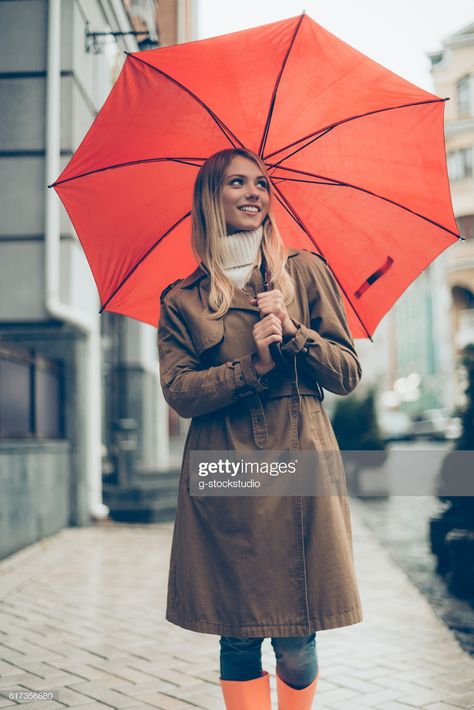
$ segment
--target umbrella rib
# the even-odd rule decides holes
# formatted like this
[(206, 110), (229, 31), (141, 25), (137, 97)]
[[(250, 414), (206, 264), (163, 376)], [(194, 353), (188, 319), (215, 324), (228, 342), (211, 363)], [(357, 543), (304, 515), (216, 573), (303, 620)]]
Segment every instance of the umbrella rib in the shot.
[(310, 145), (317, 140), (318, 140), (328, 133), (333, 130), (335, 126), (330, 127), (325, 129), (316, 136), (312, 138), (306, 142), (286, 156), (282, 157), (277, 163), (272, 163), (273, 169), (275, 169), (281, 165), (281, 163), (287, 160), (291, 157)]
[[(329, 182), (325, 183), (315, 183), (311, 181), (303, 179), (299, 180), (296, 178), (288, 178), (293, 181), (317, 184), (326, 184), (341, 187), (348, 187), (362, 192), (392, 204), (418, 217), (451, 234), (459, 239), (463, 240), (461, 235), (426, 216), (396, 201), (367, 189), (347, 182), (334, 179), (324, 176), (301, 170), (279, 166), (278, 170), (284, 170), (300, 174)], [(280, 178), (284, 180), (287, 178)]]
[(258, 153), (259, 156), (263, 156), (263, 154), (265, 147), (272, 118), (277, 93), (285, 67), (298, 32), (305, 14), (304, 11), (299, 18), (291, 39), (289, 46), (283, 59), (282, 65), (276, 80), (271, 99), (268, 113)]
[[(422, 105), (449, 101), (449, 98), (439, 98), (435, 99), (410, 103), (397, 106), (375, 109), (362, 114), (358, 114), (333, 123), (296, 140), (289, 144), (263, 157), (266, 160), (283, 151), (293, 147), (306, 140), (312, 139), (307, 145), (322, 137), (331, 130), (343, 124), (379, 113)], [(280, 162), (291, 156), (285, 156)]]
[(162, 70), (159, 69), (143, 59), (131, 53), (126, 52), (128, 57), (142, 63), (160, 74), (180, 88), (193, 98), (197, 102), (202, 106), (215, 122), (229, 142), (230, 142), (233, 148), (237, 148), (237, 143), (240, 147), (244, 148), (243, 144), (224, 122), (192, 91), (180, 82)]
[(191, 211), (188, 211), (163, 234), (160, 237), (140, 258), (138, 262), (133, 266), (113, 292), (101, 307), (99, 313), (99, 314), (103, 312), (107, 306), (117, 293), (136, 270), (139, 266), (163, 239), (191, 215)]
[(192, 161), (200, 161), (204, 162), (207, 158), (173, 157), (168, 157), (164, 158), (152, 158), (133, 161), (129, 161), (108, 166), (89, 171), (66, 179), (57, 181), (48, 186), (48, 188), (54, 187), (68, 182), (94, 174), (114, 169), (148, 163), (169, 162), (175, 162), (200, 168), (201, 164)]
[[(325, 258), (323, 252), (302, 220), (291, 204), (277, 186), (273, 184), (274, 190), (275, 188), (277, 198), (282, 205), (298, 225), (305, 233), (318, 250), (319, 254)], [(373, 342), (372, 338), (367, 328), (354, 305), (349, 297), (347, 292), (339, 280), (335, 272), (331, 269), (333, 275), (337, 282), (340, 289), (344, 294), (347, 300), (350, 304), (355, 314), (369, 339)]]
[(331, 181), (317, 180), (308, 180), (295, 178), (283, 177), (280, 176), (276, 178), (272, 176), (272, 181), (275, 185), (281, 182), (295, 182), (311, 184), (318, 184), (332, 186), (340, 186), (340, 184), (336, 182)]

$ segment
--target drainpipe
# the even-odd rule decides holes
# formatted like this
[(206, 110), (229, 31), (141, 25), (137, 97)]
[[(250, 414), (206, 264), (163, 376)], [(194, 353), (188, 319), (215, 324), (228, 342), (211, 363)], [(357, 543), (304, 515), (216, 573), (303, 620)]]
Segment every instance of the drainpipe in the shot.
[[(61, 302), (60, 297), (60, 207), (58, 198), (52, 188), (46, 191), (45, 216), (45, 307), (48, 314), (55, 319), (66, 322), (83, 333), (86, 338), (86, 364), (81, 385), (85, 391), (84, 440), (88, 512), (94, 519), (104, 519), (108, 514), (109, 508), (102, 503), (102, 447), (101, 424), (101, 357), (99, 315), (90, 316), (75, 307)], [(61, 0), (49, 0), (48, 5), (47, 68), (46, 87), (46, 144), (45, 148), (46, 184), (51, 184), (60, 173), (60, 92), (61, 70), (60, 45), (61, 39)]]

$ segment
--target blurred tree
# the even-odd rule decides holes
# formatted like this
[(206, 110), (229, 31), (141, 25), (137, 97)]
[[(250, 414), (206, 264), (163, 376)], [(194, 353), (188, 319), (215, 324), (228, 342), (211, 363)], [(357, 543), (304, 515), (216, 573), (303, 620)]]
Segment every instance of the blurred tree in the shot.
[[(462, 351), (460, 361), (466, 372), (467, 386), (465, 391), (466, 397), (466, 404), (461, 414), (462, 420), (462, 432), (453, 449), (444, 458), (438, 482), (438, 498), (448, 504), (444, 511), (430, 520), (430, 536), (432, 552), (438, 556), (437, 570), (442, 573), (446, 573), (448, 588), (457, 596), (474, 599), (474, 577), (472, 573), (474, 556), (474, 497), (462, 493), (471, 488), (474, 471), (472, 460), (474, 449), (474, 344), (469, 344)], [(460, 455), (461, 451), (469, 451), (469, 455)]]
[[(455, 510), (468, 513), (474, 510), (474, 496), (459, 495), (459, 492), (466, 490), (466, 456), (462, 457), (456, 452), (463, 451), (474, 451), (474, 344), (469, 344), (462, 350), (460, 361), (466, 372), (467, 387), (465, 391), (466, 397), (466, 405), (461, 413), (462, 425), (461, 435), (456, 442), (454, 449), (447, 454), (443, 461), (438, 484), (438, 497), (442, 501), (451, 503), (451, 513)], [(472, 464), (468, 475), (473, 476)], [(474, 519), (471, 519), (471, 525), (474, 525)]]
[(467, 400), (466, 405), (462, 414), (462, 433), (458, 440), (455, 448), (458, 450), (470, 450), (474, 451), (474, 343), (468, 345), (463, 349), (461, 357), (461, 364), (465, 367), (467, 378), (467, 386), (465, 392)]
[[(378, 427), (375, 404), (375, 388), (369, 388), (364, 398), (352, 396), (337, 401), (332, 421), (334, 431), (340, 447), (343, 452), (344, 465), (350, 494), (362, 497), (366, 495), (365, 484), (362, 483), (364, 472), (371, 469), (375, 470), (379, 469), (377, 479), (380, 483), (380, 468), (385, 462), (387, 457), (386, 443), (382, 438)], [(382, 471), (383, 491), (376, 497), (386, 497), (385, 473)]]
[(387, 446), (382, 438), (378, 427), (375, 404), (375, 390), (372, 386), (363, 399), (353, 396), (338, 400), (335, 409), (332, 424), (341, 450), (384, 450)]

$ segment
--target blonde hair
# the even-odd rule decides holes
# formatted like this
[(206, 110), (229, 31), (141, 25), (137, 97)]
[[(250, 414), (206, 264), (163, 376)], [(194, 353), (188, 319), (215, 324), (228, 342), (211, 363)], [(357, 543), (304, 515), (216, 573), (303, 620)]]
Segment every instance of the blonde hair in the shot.
[(205, 266), (210, 276), (209, 308), (213, 311), (212, 318), (220, 318), (226, 313), (230, 305), (234, 290), (234, 284), (225, 274), (220, 255), (220, 240), (226, 237), (227, 231), (221, 195), (226, 169), (234, 157), (241, 156), (253, 161), (259, 168), (267, 180), (270, 199), (268, 213), (263, 222), (263, 232), (261, 248), (258, 253), (257, 267), (260, 267), (262, 249), (266, 264), (270, 288), (277, 288), (282, 292), (286, 306), (293, 300), (295, 288), (293, 280), (285, 268), (288, 255), (288, 251), (281, 237), (272, 212), (272, 196), (270, 179), (265, 165), (259, 156), (246, 149), (227, 149), (215, 153), (202, 165), (197, 176), (194, 187), (192, 215), (192, 247), (197, 259)]

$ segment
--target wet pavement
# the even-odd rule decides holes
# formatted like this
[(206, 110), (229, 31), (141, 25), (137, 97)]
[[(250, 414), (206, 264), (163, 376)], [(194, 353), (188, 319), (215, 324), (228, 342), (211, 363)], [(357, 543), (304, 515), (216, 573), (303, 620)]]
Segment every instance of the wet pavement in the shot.
[(425, 597), (439, 618), (452, 630), (460, 644), (470, 655), (474, 656), (474, 605), (469, 601), (455, 597), (447, 588), (445, 578), (436, 572), (436, 557), (430, 552), (429, 529), (429, 519), (447, 507), (435, 497), (419, 496), (396, 496), (386, 500), (367, 499), (358, 508), (361, 515), (377, 538), (389, 552), (391, 556)]
[[(164, 619), (172, 523), (132, 526), (112, 524), (66, 529), (0, 562), (0, 684), (4, 691), (55, 691), (54, 700), (36, 700), (28, 704), (29, 710), (54, 710), (66, 707), (88, 710), (112, 708), (178, 710), (224, 710), (219, 683), (218, 636), (191, 632), (172, 625)], [(364, 614), (362, 623), (317, 633), (317, 649), (321, 676), (314, 705), (319, 710), (353, 710), (372, 707), (385, 710), (474, 708), (474, 660), (461, 648), (457, 640), (363, 520), (360, 501), (351, 501), (355, 561)], [(275, 661), (269, 638), (263, 643), (263, 667), (271, 673), (271, 686), (275, 709)], [(0, 708), (18, 707), (6, 696), (0, 700)]]
[[(420, 477), (424, 478), (423, 487), (435, 494), (438, 471), (446, 454), (453, 446), (452, 442), (419, 441), (392, 444), (388, 449), (388, 457), (384, 467), (388, 491), (401, 487), (405, 495), (391, 495), (388, 499), (365, 498), (363, 504), (358, 507), (359, 512), (372, 531), (428, 601), (437, 615), (455, 634), (462, 647), (474, 656), (474, 607), (471, 600), (464, 600), (456, 597), (448, 590), (445, 578), (436, 572), (436, 557), (431, 553), (429, 537), (429, 519), (447, 507), (434, 495), (414, 495), (409, 493), (417, 490)], [(371, 474), (368, 470), (365, 481), (367, 489), (371, 484)], [(398, 484), (403, 477), (407, 482), (403, 487)], [(357, 499), (354, 504), (361, 502)]]

